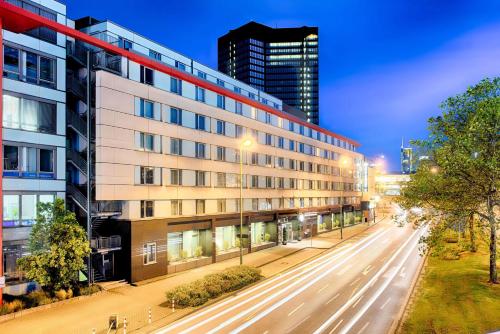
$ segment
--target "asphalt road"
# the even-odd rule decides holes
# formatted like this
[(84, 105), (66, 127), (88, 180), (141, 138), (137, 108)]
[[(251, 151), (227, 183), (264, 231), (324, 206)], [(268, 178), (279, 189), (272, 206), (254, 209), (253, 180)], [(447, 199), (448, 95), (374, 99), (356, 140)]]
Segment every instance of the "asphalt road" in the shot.
[(338, 247), (281, 274), (266, 280), (229, 298), (198, 311), (176, 322), (157, 331), (156, 333), (257, 333), (262, 334), (285, 333), (388, 333), (403, 304), (419, 265), (423, 259), (418, 253), (418, 239), (425, 231), (421, 229), (414, 230), (412, 226), (398, 227), (389, 222), (384, 221)]

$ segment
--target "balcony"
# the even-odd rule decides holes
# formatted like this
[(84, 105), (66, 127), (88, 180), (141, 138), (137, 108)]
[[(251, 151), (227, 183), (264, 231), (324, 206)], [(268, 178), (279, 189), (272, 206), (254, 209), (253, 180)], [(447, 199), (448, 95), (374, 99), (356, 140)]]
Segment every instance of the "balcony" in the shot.
[(104, 51), (98, 51), (93, 54), (92, 59), (92, 64), (94, 69), (108, 71), (116, 74), (121, 75), (121, 56), (117, 55), (114, 55)]
[(109, 217), (118, 216), (122, 214), (122, 202), (120, 201), (98, 201), (92, 204), (92, 206), (95, 216), (100, 217)]
[(80, 43), (76, 42), (76, 43), (68, 40), (66, 43), (66, 51), (67, 57), (74, 60), (82, 66), (86, 66), (87, 60), (87, 49)]
[(91, 248), (96, 251), (99, 252), (114, 250), (120, 250), (121, 248), (121, 236), (117, 235), (113, 235), (109, 237), (102, 237), (92, 238), (90, 241)]

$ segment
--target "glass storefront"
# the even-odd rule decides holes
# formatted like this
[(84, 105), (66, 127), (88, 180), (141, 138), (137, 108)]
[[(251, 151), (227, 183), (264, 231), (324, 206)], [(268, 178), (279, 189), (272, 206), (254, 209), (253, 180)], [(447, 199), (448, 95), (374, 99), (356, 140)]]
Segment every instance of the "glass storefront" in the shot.
[(168, 233), (167, 248), (168, 261), (173, 262), (206, 256), (211, 256), (211, 231), (207, 229), (208, 230), (192, 230), (180, 232), (174, 232)]
[(259, 245), (272, 242), (276, 242), (277, 233), (276, 226), (275, 222), (257, 222), (251, 224), (251, 245)]
[(318, 233), (331, 230), (332, 228), (332, 214), (326, 214), (322, 215), (318, 215), (317, 219), (317, 223)]
[[(240, 225), (232, 225), (234, 226), (216, 227), (216, 246), (217, 254), (229, 252), (238, 250), (240, 247)], [(248, 245), (248, 227), (243, 225), (243, 231), (242, 240), (243, 242), (242, 247), (247, 249)]]

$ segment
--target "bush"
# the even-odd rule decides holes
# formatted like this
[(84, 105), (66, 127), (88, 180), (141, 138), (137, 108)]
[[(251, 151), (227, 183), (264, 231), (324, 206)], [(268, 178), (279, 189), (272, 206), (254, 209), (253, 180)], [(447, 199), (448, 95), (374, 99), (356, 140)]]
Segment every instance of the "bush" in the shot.
[(61, 289), (55, 292), (55, 297), (59, 300), (65, 300), (67, 297), (67, 292), (63, 289)]
[(21, 300), (17, 299), (16, 299), (11, 302), (5, 303), (0, 307), (0, 315), (3, 315), (19, 311), (23, 309), (24, 308), (24, 304)]
[(27, 305), (29, 307), (34, 307), (49, 304), (53, 302), (53, 300), (46, 292), (42, 290), (32, 292), (26, 295), (26, 299)]
[(87, 295), (91, 295), (93, 294), (101, 291), (101, 287), (98, 285), (92, 285), (88, 286), (82, 286), (80, 287), (77, 295), (83, 295), (81, 296)]
[(234, 291), (257, 281), (261, 278), (260, 269), (244, 266), (237, 266), (228, 268), (219, 273), (207, 275), (203, 278), (190, 283), (181, 285), (166, 292), (167, 303), (174, 300), (177, 307), (194, 307), (202, 305), (210, 299), (215, 298), (225, 293)]

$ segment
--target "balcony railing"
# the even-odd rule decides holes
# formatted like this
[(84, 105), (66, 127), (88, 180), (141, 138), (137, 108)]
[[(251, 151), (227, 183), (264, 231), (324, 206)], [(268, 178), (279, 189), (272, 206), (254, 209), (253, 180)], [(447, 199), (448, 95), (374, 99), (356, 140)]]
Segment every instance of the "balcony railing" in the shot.
[(94, 203), (93, 204), (93, 211), (95, 212), (96, 216), (112, 216), (121, 215), (122, 211), (122, 202), (120, 201), (98, 201)]
[(91, 248), (96, 250), (113, 249), (121, 248), (121, 236), (117, 235), (113, 235), (109, 237), (102, 237), (92, 238), (90, 244), (91, 244)]
[(121, 56), (117, 55), (114, 55), (104, 51), (99, 51), (94, 53), (92, 59), (92, 63), (94, 68), (113, 72), (121, 75)]

